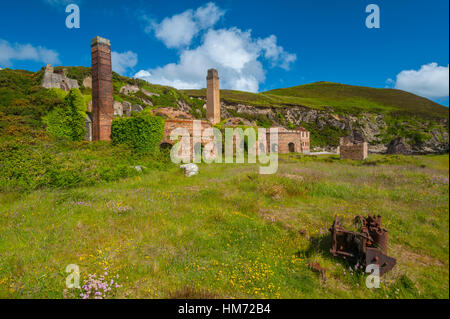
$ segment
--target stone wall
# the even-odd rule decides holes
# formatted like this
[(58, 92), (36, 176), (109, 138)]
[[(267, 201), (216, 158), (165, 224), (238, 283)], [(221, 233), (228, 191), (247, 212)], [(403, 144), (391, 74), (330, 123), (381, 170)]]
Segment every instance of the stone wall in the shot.
[[(170, 135), (173, 130), (177, 128), (185, 128), (188, 130), (190, 137), (190, 154), (193, 155), (194, 151), (194, 147), (201, 147), (213, 141), (213, 137), (207, 138), (201, 138), (200, 142), (201, 146), (196, 144), (198, 140), (194, 140), (194, 121), (196, 121), (201, 124), (200, 130), (202, 134), (205, 129), (212, 127), (211, 123), (207, 122), (208, 121), (177, 119), (165, 119), (164, 137), (161, 143), (161, 147), (167, 147), (171, 146), (176, 143), (170, 139)], [(180, 154), (181, 156), (181, 149)]]
[(60, 70), (57, 72), (55, 72), (53, 66), (49, 64), (47, 64), (44, 74), (42, 82), (42, 87), (49, 89), (54, 88), (63, 89), (64, 91), (68, 91), (73, 88), (79, 88), (78, 82), (74, 79), (70, 79), (66, 77), (64, 70)]
[(87, 115), (85, 121), (85, 140), (88, 141), (92, 141), (92, 121), (89, 115)]
[(368, 156), (368, 143), (366, 142), (356, 144), (350, 143), (343, 143), (342, 138), (341, 140), (341, 144), (339, 148), (340, 156), (341, 159), (362, 160), (365, 160)]

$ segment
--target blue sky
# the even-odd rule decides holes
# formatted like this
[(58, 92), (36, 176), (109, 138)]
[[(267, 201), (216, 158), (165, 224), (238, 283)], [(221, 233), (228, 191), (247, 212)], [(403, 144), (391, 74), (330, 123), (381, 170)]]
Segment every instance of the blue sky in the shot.
[[(90, 39), (97, 35), (111, 39), (114, 69), (124, 75), (142, 77), (152, 82), (170, 85), (180, 88), (193, 88), (204, 87), (207, 68), (214, 67), (219, 70), (222, 88), (262, 91), (320, 81), (328, 81), (381, 88), (394, 87), (422, 95), (448, 106), (449, 22), (449, 4), (447, 0), (420, 1), (416, 0), (372, 0), (368, 1), (354, 0), (343, 1), (327, 0), (304, 1), (232, 0), (203, 1), (185, 0), (180, 1), (140, 0), (129, 1), (115, 0), (104, 1), (88, 0), (16, 0), (3, 2), (0, 14), (0, 68), (37, 70), (46, 63), (70, 66), (79, 65), (90, 66)], [(67, 15), (65, 8), (68, 3), (78, 3), (80, 10), (80, 29), (67, 29), (65, 22)], [(365, 24), (367, 4), (376, 3), (380, 9), (380, 29), (368, 29)]]

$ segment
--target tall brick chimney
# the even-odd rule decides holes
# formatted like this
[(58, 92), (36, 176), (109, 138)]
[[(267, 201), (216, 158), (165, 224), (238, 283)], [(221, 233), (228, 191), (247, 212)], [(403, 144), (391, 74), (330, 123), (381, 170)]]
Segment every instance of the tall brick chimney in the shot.
[(114, 113), (113, 102), (113, 92), (112, 73), (111, 54), (110, 41), (106, 39), (97, 36), (91, 40), (92, 72), (92, 110), (93, 114), (92, 133), (92, 138), (94, 141), (103, 140), (110, 140), (111, 126)]
[(216, 124), (221, 121), (220, 108), (220, 101), (219, 80), (218, 71), (215, 69), (209, 69), (207, 76), (207, 118), (212, 124)]

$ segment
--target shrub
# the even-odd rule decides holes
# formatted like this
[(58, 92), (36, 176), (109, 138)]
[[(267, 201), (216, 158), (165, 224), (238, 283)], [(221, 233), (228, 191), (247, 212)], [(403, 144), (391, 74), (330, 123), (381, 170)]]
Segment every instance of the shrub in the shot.
[(47, 125), (47, 130), (50, 135), (54, 137), (58, 137), (67, 138), (73, 141), (82, 141), (85, 135), (85, 122), (86, 114), (84, 113), (85, 107), (85, 101), (82, 95), (78, 89), (72, 89), (65, 98), (65, 104), (54, 109), (43, 118), (43, 122)]
[(143, 153), (156, 152), (159, 148), (160, 143), (163, 138), (164, 130), (164, 120), (159, 117), (146, 114), (139, 114), (130, 118), (122, 117), (114, 119), (111, 128), (111, 138), (114, 144), (126, 144), (132, 147), (137, 151)]
[(103, 141), (91, 143), (85, 141), (77, 142), (66, 140), (42, 140), (22, 136), (8, 139), (7, 141), (0, 140), (0, 192), (19, 191), (19, 192), (45, 188), (67, 188), (92, 185), (99, 183), (113, 181), (123, 178), (141, 175), (134, 167), (139, 164), (145, 170), (164, 169), (171, 164), (170, 159), (167, 155), (163, 158), (158, 154), (154, 156), (142, 156), (126, 145), (112, 147), (110, 143)]

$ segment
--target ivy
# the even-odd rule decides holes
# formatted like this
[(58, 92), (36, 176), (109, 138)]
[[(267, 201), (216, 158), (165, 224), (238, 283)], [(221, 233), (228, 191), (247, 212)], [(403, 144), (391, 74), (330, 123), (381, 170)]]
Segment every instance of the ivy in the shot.
[(134, 148), (137, 152), (144, 153), (149, 153), (157, 151), (164, 135), (164, 120), (160, 117), (147, 114), (142, 114), (140, 113), (131, 117), (120, 117), (113, 120), (111, 131), (111, 138), (114, 144), (126, 144)]
[(78, 89), (72, 89), (67, 95), (64, 100), (64, 104), (55, 108), (44, 117), (43, 118), (43, 122), (47, 127), (47, 131), (51, 136), (56, 137), (68, 138), (73, 141), (80, 141), (84, 139), (85, 133), (85, 127), (86, 113), (84, 112), (86, 108), (86, 103), (82, 95)]

